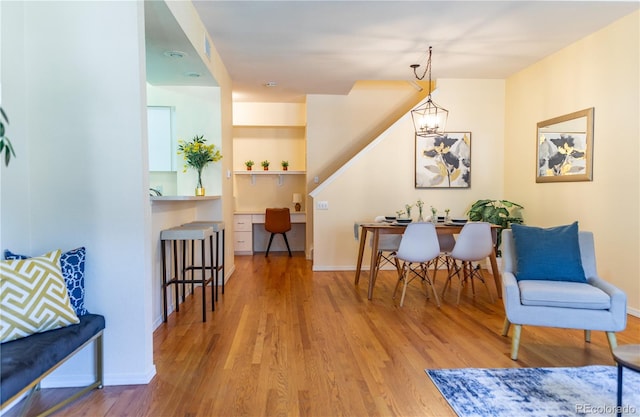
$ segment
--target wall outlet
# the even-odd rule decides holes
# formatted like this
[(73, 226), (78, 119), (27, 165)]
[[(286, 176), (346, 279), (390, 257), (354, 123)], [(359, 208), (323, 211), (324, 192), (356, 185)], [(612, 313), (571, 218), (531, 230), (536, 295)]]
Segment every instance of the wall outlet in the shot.
[(328, 201), (318, 201), (316, 206), (318, 210), (327, 210), (329, 209), (329, 205)]

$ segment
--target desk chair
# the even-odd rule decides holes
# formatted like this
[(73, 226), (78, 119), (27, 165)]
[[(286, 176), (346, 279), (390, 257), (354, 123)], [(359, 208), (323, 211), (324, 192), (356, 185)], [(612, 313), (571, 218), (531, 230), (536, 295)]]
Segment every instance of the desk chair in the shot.
[[(474, 266), (473, 262), (481, 261), (487, 258), (494, 249), (491, 228), (490, 224), (486, 222), (469, 222), (464, 225), (449, 256), (454, 262), (454, 271), (450, 273), (443, 289), (443, 297), (446, 290), (450, 285), (453, 277), (457, 276), (460, 283), (457, 298), (457, 305), (460, 301), (461, 291), (468, 281), (471, 283), (474, 296), (475, 294), (474, 278), (478, 279), (484, 284), (488, 291), (491, 302), (493, 302), (493, 298), (484, 278), (479, 263)], [(461, 261), (460, 266), (454, 261)]]
[(428, 271), (429, 263), (438, 257), (440, 250), (437, 234), (435, 227), (432, 223), (411, 223), (407, 227), (401, 239), (400, 245), (397, 252), (396, 257), (402, 264), (399, 273), (399, 277), (394, 292), (393, 298), (395, 298), (396, 293), (401, 282), (404, 283), (400, 305), (402, 308), (408, 283), (417, 277), (431, 286), (438, 308), (440, 304), (433, 280), (429, 278)]
[(269, 251), (275, 234), (280, 234), (283, 236), (290, 258), (292, 255), (286, 234), (286, 232), (291, 231), (291, 221), (289, 208), (267, 208), (265, 216), (265, 230), (271, 233), (265, 257), (268, 257)]

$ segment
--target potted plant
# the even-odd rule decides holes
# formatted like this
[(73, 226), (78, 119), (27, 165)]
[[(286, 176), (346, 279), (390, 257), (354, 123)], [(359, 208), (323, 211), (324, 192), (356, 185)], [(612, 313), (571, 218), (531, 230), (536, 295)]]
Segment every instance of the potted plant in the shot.
[(9, 139), (5, 134), (5, 122), (8, 126), (9, 123), (8, 118), (4, 111), (0, 106), (0, 112), (1, 116), (0, 123), (0, 154), (4, 151), (4, 157), (5, 165), (8, 166), (11, 158), (11, 156), (15, 157), (15, 153), (12, 145)]
[(253, 170), (252, 169), (253, 164), (254, 166), (254, 161), (250, 160), (248, 160), (245, 162), (246, 168), (249, 171)]
[(500, 255), (501, 234), (502, 230), (509, 228), (512, 223), (522, 224), (524, 220), (520, 211), (525, 208), (522, 205), (505, 200), (494, 200), (485, 199), (474, 202), (468, 212), (469, 220), (474, 221), (485, 221), (499, 226), (496, 244), (496, 255)]
[(261, 164), (264, 170), (267, 171), (268, 171), (270, 163), (268, 160), (265, 160), (261, 162)]
[(288, 169), (289, 164), (288, 161), (283, 160), (282, 162), (281, 160), (281, 164), (283, 171), (287, 171)]
[(197, 171), (198, 179), (196, 189), (196, 196), (205, 196), (205, 190), (202, 185), (201, 176), (202, 170), (211, 162), (218, 162), (222, 157), (221, 153), (214, 144), (208, 145), (202, 135), (197, 137), (197, 135), (189, 142), (179, 141), (178, 154), (182, 154), (185, 160), (184, 171), (185, 173), (188, 167), (193, 168)]

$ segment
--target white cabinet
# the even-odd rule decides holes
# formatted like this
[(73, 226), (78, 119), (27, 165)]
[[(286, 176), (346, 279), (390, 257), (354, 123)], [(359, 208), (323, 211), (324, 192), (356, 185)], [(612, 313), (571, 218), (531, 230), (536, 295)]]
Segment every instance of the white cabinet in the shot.
[(234, 250), (236, 254), (252, 254), (253, 250), (252, 221), (252, 214), (234, 214)]

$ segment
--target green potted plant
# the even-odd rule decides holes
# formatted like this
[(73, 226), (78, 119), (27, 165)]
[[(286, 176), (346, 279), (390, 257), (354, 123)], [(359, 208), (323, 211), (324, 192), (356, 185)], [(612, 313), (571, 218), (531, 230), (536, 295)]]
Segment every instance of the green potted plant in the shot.
[(262, 166), (265, 171), (268, 171), (270, 163), (268, 160), (263, 160), (261, 163)]
[(189, 142), (179, 141), (178, 154), (182, 154), (185, 160), (184, 171), (185, 173), (188, 168), (193, 168), (197, 171), (198, 179), (196, 189), (196, 196), (205, 196), (205, 190), (202, 185), (201, 176), (202, 170), (211, 162), (218, 162), (222, 157), (220, 151), (214, 144), (208, 145), (202, 135), (197, 137), (197, 135)]
[(252, 170), (252, 166), (255, 164), (254, 161), (250, 160), (248, 160), (245, 162), (246, 168), (249, 172), (250, 171)]
[(5, 134), (5, 122), (8, 126), (9, 123), (8, 118), (4, 111), (0, 106), (0, 113), (1, 117), (0, 122), (0, 154), (4, 152), (5, 165), (8, 166), (11, 158), (11, 156), (15, 157), (15, 153), (12, 145), (9, 139)]
[(474, 221), (483, 221), (500, 226), (497, 232), (496, 252), (499, 257), (500, 254), (501, 234), (504, 229), (510, 228), (512, 223), (521, 224), (524, 222), (521, 212), (524, 207), (516, 203), (505, 200), (496, 200), (485, 199), (478, 200), (472, 204), (468, 212), (469, 220)]
[(280, 162), (282, 163), (281, 164), (283, 171), (287, 171), (288, 170), (289, 162), (284, 160)]

